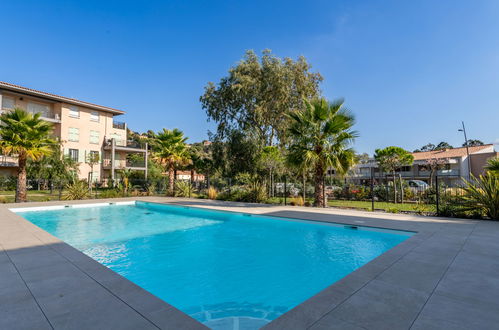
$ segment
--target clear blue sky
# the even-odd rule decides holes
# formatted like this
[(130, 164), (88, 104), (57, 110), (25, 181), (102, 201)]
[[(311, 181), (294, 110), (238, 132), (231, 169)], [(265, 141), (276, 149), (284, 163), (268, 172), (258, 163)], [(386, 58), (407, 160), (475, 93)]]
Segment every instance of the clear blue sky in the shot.
[(303, 55), (326, 78), (321, 88), (328, 99), (342, 96), (357, 116), (357, 129), (361, 135), (356, 144), (357, 151), (372, 153), (375, 148), (394, 144), (411, 150), (429, 142), (438, 143), (441, 139), (457, 146), (464, 141), (458, 130), (461, 119), (466, 122), (469, 136), (490, 143), (499, 139), (499, 1), (495, 0), (346, 1), (124, 1), (36, 1), (6, 0), (0, 2), (2, 29), (0, 52), (0, 80), (122, 109), (128, 112), (124, 118), (132, 129), (140, 131), (177, 127), (183, 130), (192, 142), (206, 138), (207, 129), (212, 128), (200, 106), (199, 97), (208, 81), (218, 81), (248, 48), (259, 52), (269, 47), (276, 55), (294, 57)]

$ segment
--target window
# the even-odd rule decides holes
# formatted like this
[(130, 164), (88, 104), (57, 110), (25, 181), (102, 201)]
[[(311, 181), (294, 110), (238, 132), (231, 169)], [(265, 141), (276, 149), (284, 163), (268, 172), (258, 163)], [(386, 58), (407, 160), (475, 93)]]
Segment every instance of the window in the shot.
[(121, 135), (116, 133), (112, 133), (111, 136), (111, 138), (115, 139), (115, 144), (118, 146), (126, 146), (126, 142), (122, 137)]
[(69, 111), (69, 116), (73, 118), (79, 118), (80, 116), (80, 112), (78, 107), (76, 106), (70, 106)]
[(28, 102), (27, 107), (28, 112), (30, 112), (34, 114), (39, 113), (44, 117), (50, 117), (50, 108), (48, 105), (44, 104), (36, 103), (32, 102)]
[(95, 111), (92, 111), (90, 115), (90, 120), (95, 122), (99, 122), (100, 116), (99, 112)]
[(79, 150), (77, 149), (69, 149), (69, 156), (73, 161), (78, 162), (79, 160)]
[(99, 144), (100, 137), (99, 135), (99, 131), (91, 130), (90, 133), (90, 143), (93, 144)]
[(15, 101), (13, 97), (3, 96), (2, 99), (2, 109), (12, 110), (15, 106)]
[(74, 128), (70, 127), (69, 129), (68, 140), (71, 141), (75, 142), (79, 142), (79, 130), (78, 128)]

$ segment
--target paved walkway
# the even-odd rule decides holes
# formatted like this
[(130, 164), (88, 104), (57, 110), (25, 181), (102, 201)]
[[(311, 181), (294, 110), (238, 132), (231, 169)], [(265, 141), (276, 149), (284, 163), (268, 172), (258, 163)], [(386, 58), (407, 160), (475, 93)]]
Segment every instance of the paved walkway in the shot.
[[(264, 328), (271, 329), (499, 329), (499, 222), (462, 220), (364, 212), (346, 210), (301, 208), (199, 200), (148, 197), (135, 199), (279, 216), (416, 231), (415, 235), (270, 323)], [(206, 328), (185, 314), (10, 211), (8, 207), (19, 207), (19, 205), (0, 205), (0, 329), (198, 329)], [(25, 203), (22, 207), (59, 204), (62, 202)], [(93, 201), (73, 201), (68, 203), (93, 203)]]

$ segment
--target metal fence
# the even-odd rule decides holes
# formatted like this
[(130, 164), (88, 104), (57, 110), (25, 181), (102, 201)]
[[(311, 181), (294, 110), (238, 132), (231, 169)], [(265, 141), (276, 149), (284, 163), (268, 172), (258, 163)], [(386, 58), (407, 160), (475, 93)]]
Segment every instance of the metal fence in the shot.
[[(84, 198), (106, 198), (132, 196), (158, 196), (173, 195), (179, 197), (206, 198), (242, 202), (253, 202), (273, 204), (303, 206), (314, 206), (315, 185), (312, 178), (292, 176), (266, 176), (248, 175), (233, 178), (207, 177), (203, 180), (175, 180), (171, 190), (168, 177), (152, 180), (137, 178), (124, 178), (113, 181), (108, 179), (87, 184), (87, 191)], [(448, 216), (464, 216), (460, 213), (464, 192), (460, 184), (451, 186), (437, 176), (430, 185), (420, 180), (400, 180), (387, 177), (360, 181), (355, 178), (337, 178), (327, 175), (323, 183), (323, 195), (325, 207), (333, 207), (369, 210), (379, 210), (396, 213), (412, 213)], [(37, 201), (71, 199), (71, 192), (74, 180), (29, 179), (27, 183), (29, 201)], [(16, 188), (16, 177), (0, 178), (0, 201), (5, 202), (13, 202)]]

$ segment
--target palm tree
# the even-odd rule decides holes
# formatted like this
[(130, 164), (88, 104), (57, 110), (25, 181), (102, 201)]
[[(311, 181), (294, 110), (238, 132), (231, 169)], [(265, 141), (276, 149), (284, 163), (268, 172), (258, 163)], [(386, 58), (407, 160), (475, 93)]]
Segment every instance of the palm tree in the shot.
[(488, 160), (487, 163), (486, 170), (491, 173), (499, 176), (499, 157), (495, 157)]
[(291, 142), (288, 157), (288, 162), (300, 168), (313, 168), (315, 185), (314, 206), (325, 207), (323, 191), (325, 174), (329, 167), (333, 169), (342, 176), (355, 164), (355, 152), (350, 146), (357, 136), (356, 132), (351, 130), (355, 121), (353, 115), (343, 107), (343, 100), (337, 100), (330, 102), (323, 98), (310, 100), (305, 100), (305, 110), (294, 112), (290, 115), (291, 120), (290, 129)]
[(164, 129), (163, 130), (154, 135), (151, 141), (154, 153), (154, 158), (162, 165), (166, 167), (169, 177), (169, 193), (172, 197), (174, 194), (174, 174), (177, 167), (189, 164), (189, 152), (187, 144), (185, 143), (187, 139), (181, 130), (175, 129), (172, 130)]
[(10, 155), (17, 155), (18, 161), (18, 168), (16, 193), (15, 202), (25, 202), (27, 194), (26, 191), (26, 165), (28, 159), (37, 160), (51, 153), (51, 145), (55, 143), (50, 136), (52, 129), (52, 125), (40, 119), (40, 114), (31, 114), (20, 108), (15, 108), (13, 111), (4, 113), (0, 115), (0, 121), (2, 125), (0, 128), (0, 147), (5, 154)]

